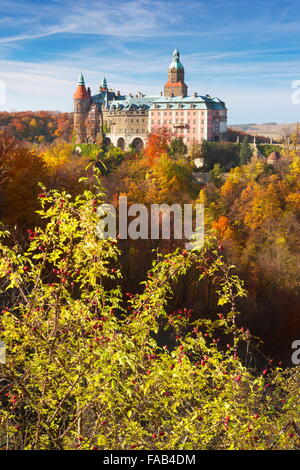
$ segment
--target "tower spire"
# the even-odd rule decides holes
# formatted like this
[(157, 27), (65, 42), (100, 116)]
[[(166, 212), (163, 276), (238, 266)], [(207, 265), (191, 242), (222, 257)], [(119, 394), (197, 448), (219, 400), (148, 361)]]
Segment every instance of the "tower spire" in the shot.
[(81, 99), (79, 100), (88, 99), (89, 97), (89, 95), (86, 89), (85, 84), (84, 78), (82, 72), (81, 72), (79, 76), (78, 81), (77, 87), (74, 94), (74, 99)]
[(100, 86), (100, 92), (106, 91), (108, 89), (107, 82), (107, 81), (104, 75), (103, 74), (102, 80)]
[(184, 68), (180, 61), (180, 54), (178, 48), (176, 48), (173, 52), (173, 60), (169, 67), (169, 69), (173, 68), (180, 69), (184, 69)]
[(83, 73), (81, 72), (78, 79), (78, 85), (85, 86), (85, 82), (84, 80)]

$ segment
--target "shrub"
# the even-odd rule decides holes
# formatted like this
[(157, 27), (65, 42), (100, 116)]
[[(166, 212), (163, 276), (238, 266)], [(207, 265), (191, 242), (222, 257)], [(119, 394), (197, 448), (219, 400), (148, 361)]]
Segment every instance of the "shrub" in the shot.
[[(144, 283), (144, 292), (138, 296), (127, 293), (125, 303), (116, 281), (120, 275), (117, 264), (118, 252), (115, 240), (96, 238), (97, 215), (95, 209), (99, 201), (92, 192), (86, 191), (74, 200), (66, 192), (44, 190), (39, 196), (42, 206), (39, 214), (47, 223), (45, 229), (37, 228), (29, 233), (29, 247), (24, 252), (1, 243), (0, 277), (2, 281), (2, 299), (7, 299), (1, 315), (1, 338), (7, 345), (7, 363), (1, 366), (1, 385), (0, 436), (2, 448), (16, 449), (253, 449), (294, 447), (299, 445), (299, 400), (296, 371), (284, 374), (280, 369), (268, 370), (256, 375), (244, 366), (237, 353), (239, 343), (248, 340), (246, 333), (237, 326), (237, 301), (246, 294), (242, 283), (222, 258), (222, 247), (215, 248), (210, 241), (202, 252), (181, 251), (158, 257)], [(191, 311), (184, 308), (175, 312), (168, 311), (168, 299), (172, 296), (177, 280), (192, 269), (198, 270), (200, 278), (208, 277), (217, 287), (220, 312), (215, 318), (192, 319)], [(158, 333), (165, 328), (177, 343), (173, 349), (161, 343)], [(221, 346), (224, 337), (228, 345)]]

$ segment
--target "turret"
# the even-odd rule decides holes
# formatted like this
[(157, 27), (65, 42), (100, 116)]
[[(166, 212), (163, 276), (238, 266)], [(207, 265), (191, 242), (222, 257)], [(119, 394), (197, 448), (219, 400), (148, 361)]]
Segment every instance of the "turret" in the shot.
[(77, 87), (73, 96), (74, 100), (74, 112), (77, 113), (86, 112), (90, 103), (90, 95), (87, 90), (85, 86), (84, 78), (82, 72), (79, 76)]
[(86, 89), (83, 75), (82, 72), (79, 76), (77, 87), (73, 96), (74, 102), (74, 129), (76, 136), (76, 143), (81, 143), (86, 141), (85, 122), (86, 116), (89, 110), (91, 103), (91, 95)]

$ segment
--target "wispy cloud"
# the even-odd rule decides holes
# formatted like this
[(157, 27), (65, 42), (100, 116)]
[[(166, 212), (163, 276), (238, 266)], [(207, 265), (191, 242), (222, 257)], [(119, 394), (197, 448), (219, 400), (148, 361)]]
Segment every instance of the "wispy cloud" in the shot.
[(75, 25), (68, 25), (61, 27), (50, 28), (52, 29), (50, 29), (42, 32), (37, 32), (34, 34), (21, 34), (19, 35), (0, 38), (0, 43), (4, 43), (4, 44), (12, 42), (21, 41), (23, 41), (29, 39), (36, 39), (45, 37), (65, 32), (69, 31), (74, 30), (75, 26)]

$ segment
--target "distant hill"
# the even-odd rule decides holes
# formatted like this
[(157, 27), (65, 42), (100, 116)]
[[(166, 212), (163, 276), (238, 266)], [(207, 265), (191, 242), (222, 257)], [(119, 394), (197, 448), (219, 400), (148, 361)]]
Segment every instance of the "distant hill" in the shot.
[[(274, 122), (266, 123), (258, 124), (254, 123), (238, 124), (232, 124), (228, 126), (235, 131), (241, 131), (251, 135), (262, 135), (272, 139), (277, 142), (281, 141), (283, 137), (291, 134), (297, 128), (297, 123), (286, 123), (280, 124)], [(298, 123), (299, 128), (300, 130), (300, 126)]]

